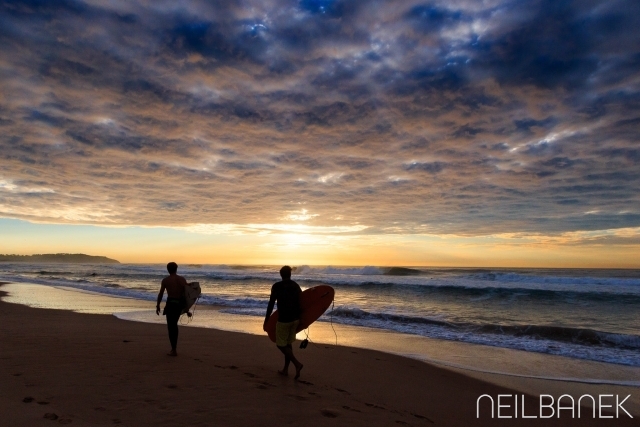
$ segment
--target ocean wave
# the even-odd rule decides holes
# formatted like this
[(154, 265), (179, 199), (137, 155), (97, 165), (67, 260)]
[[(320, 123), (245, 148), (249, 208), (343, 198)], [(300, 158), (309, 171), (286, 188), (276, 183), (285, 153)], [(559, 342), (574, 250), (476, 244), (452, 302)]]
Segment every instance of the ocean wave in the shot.
[[(303, 285), (326, 284), (334, 286), (363, 286), (438, 287), (447, 293), (452, 288), (470, 289), (474, 288), (527, 290), (534, 289), (550, 291), (566, 291), (596, 293), (640, 294), (640, 272), (633, 271), (559, 270), (539, 270), (461, 269), (440, 269), (366, 266), (362, 267), (313, 267), (302, 265), (295, 268), (294, 279)], [(214, 265), (204, 265), (197, 268), (183, 267), (180, 272), (191, 280), (226, 283), (231, 282), (245, 283), (249, 281), (272, 283), (280, 279), (276, 269), (271, 267), (259, 267)], [(85, 266), (77, 266), (77, 272), (65, 265), (65, 271), (58, 271), (48, 268), (25, 274), (54, 277), (101, 277), (115, 281), (128, 279), (138, 281), (158, 282), (165, 275), (164, 266), (151, 266), (122, 265), (87, 270)]]
[(401, 323), (416, 323), (443, 326), (454, 326), (454, 324), (439, 319), (389, 313), (374, 313), (366, 311), (356, 307), (338, 307), (327, 313), (338, 318), (346, 318), (372, 320), (376, 320), (391, 321)]
[(640, 278), (636, 277), (616, 277), (555, 275), (545, 275), (525, 274), (514, 272), (486, 271), (459, 275), (462, 277), (473, 280), (494, 282), (515, 283), (522, 283), (542, 285), (554, 284), (555, 285), (611, 285), (640, 286)]
[[(123, 288), (123, 286), (115, 283), (104, 283), (100, 285), (103, 286), (107, 288)], [(126, 288), (129, 289), (137, 289), (135, 288)]]
[(40, 270), (42, 271), (38, 271), (37, 274), (42, 275), (49, 275), (54, 276), (61, 275), (59, 276), (66, 275), (72, 275), (76, 273), (65, 271), (52, 271)]
[(246, 298), (239, 298), (231, 296), (205, 295), (203, 294), (199, 300), (199, 304), (241, 308), (243, 309), (258, 308), (266, 309), (268, 303), (268, 299)]
[(562, 342), (567, 342), (590, 346), (600, 346), (631, 350), (640, 350), (640, 336), (610, 333), (587, 329), (538, 325), (505, 326), (503, 325), (484, 325), (472, 330), (478, 333), (487, 333), (507, 335), (529, 337), (537, 339), (544, 339)]
[[(338, 290), (342, 287), (348, 288), (356, 286), (366, 291), (376, 292), (381, 290), (418, 298), (427, 297), (459, 298), (476, 302), (491, 300), (499, 301), (514, 300), (550, 302), (595, 303), (617, 303), (625, 305), (640, 305), (640, 288), (632, 286), (606, 286), (534, 284), (521, 281), (505, 283), (494, 280), (473, 280), (450, 277), (439, 278), (416, 276), (390, 276), (383, 273), (365, 276), (357, 276), (322, 274), (309, 274), (295, 279), (304, 287), (326, 284), (333, 286)], [(151, 275), (146, 271), (136, 275), (128, 271), (117, 274), (101, 272), (95, 275), (75, 274), (67, 276), (61, 275), (4, 275), (6, 280), (30, 281), (45, 284), (57, 284), (84, 283), (98, 287), (114, 287), (114, 284), (126, 289), (133, 286), (155, 288), (163, 275)], [(256, 285), (267, 286), (279, 279), (272, 273), (263, 273), (249, 274), (245, 271), (233, 273), (213, 272), (188, 276), (189, 280), (199, 281), (204, 284), (236, 282), (243, 283), (254, 281)]]
[(336, 275), (359, 276), (375, 276), (379, 275), (400, 276), (407, 276), (424, 274), (424, 271), (418, 269), (405, 267), (399, 267), (395, 266), (391, 267), (378, 267), (374, 266), (354, 267), (334, 267), (330, 266), (326, 267), (311, 267), (307, 265), (301, 265), (303, 266), (294, 267), (293, 270), (295, 274), (306, 275)]
[[(381, 286), (401, 286), (473, 289), (473, 288), (502, 289), (561, 291), (640, 294), (640, 278), (547, 276), (535, 276), (517, 273), (491, 272), (484, 271), (469, 274), (458, 271), (456, 275), (452, 274), (432, 274), (428, 271), (396, 267), (332, 268), (311, 268), (307, 266), (300, 266), (292, 278), (302, 284), (328, 284), (334, 286), (360, 286), (364, 287)], [(224, 282), (232, 281), (244, 282), (254, 280), (269, 282), (279, 280), (279, 276), (274, 272), (241, 270), (243, 271), (211, 271), (200, 273), (204, 279)]]
[(225, 313), (231, 314), (246, 315), (259, 316), (264, 318), (265, 314), (265, 310), (263, 306), (262, 309), (254, 308), (225, 308), (220, 310), (220, 312)]
[(519, 337), (525, 337), (577, 344), (588, 346), (596, 346), (609, 347), (630, 350), (640, 350), (640, 336), (605, 332), (590, 329), (539, 325), (510, 325), (488, 324), (459, 323), (444, 321), (439, 319), (392, 313), (380, 313), (370, 312), (354, 307), (339, 307), (328, 313), (330, 316), (334, 316), (338, 322), (342, 319), (355, 319), (363, 321), (361, 325), (366, 325), (366, 320), (377, 327), (390, 323), (394, 323), (406, 326), (413, 325), (429, 325), (447, 328), (462, 333), (485, 334)]
[[(364, 290), (374, 292), (394, 292), (407, 298), (411, 297), (420, 298), (437, 298), (458, 299), (476, 302), (491, 300), (500, 301), (534, 301), (548, 303), (556, 302), (561, 303), (619, 303), (625, 305), (640, 305), (640, 294), (637, 290), (626, 288), (618, 288), (614, 289), (608, 288), (592, 289), (573, 287), (563, 287), (555, 289), (547, 289), (540, 287), (530, 287), (516, 286), (512, 287), (471, 284), (444, 284), (436, 282), (426, 285), (410, 285), (385, 282), (376, 282), (368, 281), (357, 285)], [(338, 288), (351, 286), (324, 280), (317, 284), (326, 283)]]
[(310, 274), (321, 275), (351, 275), (360, 276), (380, 275), (384, 274), (384, 268), (372, 266), (356, 267), (334, 267), (330, 266), (326, 267), (311, 267), (307, 265), (303, 265), (292, 268), (295, 274), (306, 275)]
[(401, 267), (391, 267), (385, 269), (383, 274), (390, 276), (414, 276), (426, 274), (421, 270), (411, 268)]

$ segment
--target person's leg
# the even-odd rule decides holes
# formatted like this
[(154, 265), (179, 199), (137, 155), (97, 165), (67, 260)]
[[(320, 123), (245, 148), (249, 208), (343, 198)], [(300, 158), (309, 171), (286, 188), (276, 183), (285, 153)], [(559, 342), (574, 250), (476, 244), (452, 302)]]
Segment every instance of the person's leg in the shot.
[(278, 347), (280, 350), (284, 355), (284, 366), (282, 370), (277, 372), (280, 374), (286, 376), (288, 375), (288, 371), (289, 365), (291, 360), (289, 355), (285, 352), (286, 347)]
[(277, 371), (282, 375), (288, 375), (288, 369), (290, 362), (293, 362), (296, 369), (296, 379), (300, 377), (300, 372), (303, 366), (295, 357), (292, 350), (292, 343), (295, 342), (296, 336), (296, 332), (298, 321), (285, 323), (277, 322), (276, 327), (276, 344), (279, 349), (284, 355), (285, 361), (284, 366), (282, 371)]
[(172, 349), (169, 355), (173, 356), (177, 356), (177, 344), (179, 331), (178, 328), (178, 321), (180, 317), (180, 314), (178, 310), (174, 310), (172, 306), (171, 309), (167, 311), (166, 315), (167, 319), (167, 323), (170, 341)]
[[(294, 378), (298, 379), (300, 375), (300, 371), (303, 369), (303, 364), (299, 362), (293, 353), (291, 344), (283, 347), (278, 347), (285, 356), (285, 365), (288, 370), (288, 364), (287, 360), (293, 363), (296, 369), (296, 374)], [(287, 372), (284, 370), (284, 375), (287, 375)]]
[(297, 327), (299, 323), (299, 320), (295, 320), (290, 330), (290, 334), (288, 338), (288, 347), (290, 354), (290, 360), (293, 362), (296, 369), (296, 374), (294, 379), (298, 379), (300, 376), (300, 372), (303, 366), (303, 364), (298, 361), (293, 354), (292, 345), (296, 339), (296, 335)]
[(290, 358), (287, 354), (284, 349), (287, 346), (290, 334), (290, 331), (292, 323), (288, 323), (276, 322), (276, 345), (280, 351), (284, 354), (284, 364), (283, 369), (278, 371), (278, 373), (284, 376), (288, 376), (288, 369), (290, 362)]

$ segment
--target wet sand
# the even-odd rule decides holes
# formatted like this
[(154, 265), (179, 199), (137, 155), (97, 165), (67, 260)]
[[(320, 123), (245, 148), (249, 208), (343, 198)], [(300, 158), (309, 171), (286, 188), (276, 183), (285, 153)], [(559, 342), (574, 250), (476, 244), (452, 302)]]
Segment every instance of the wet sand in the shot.
[[(574, 425), (587, 426), (610, 425), (637, 425), (637, 419), (588, 419), (572, 420), (569, 413), (559, 419), (491, 419), (488, 407), (484, 407), (480, 419), (476, 419), (476, 400), (480, 395), (519, 394), (514, 389), (526, 389), (525, 379), (512, 378), (514, 390), (449, 369), (390, 354), (355, 348), (318, 344), (296, 351), (304, 365), (301, 382), (280, 376), (275, 371), (281, 367), (282, 357), (268, 337), (200, 328), (181, 328), (177, 359), (166, 356), (168, 342), (166, 326), (121, 320), (111, 315), (74, 313), (69, 311), (35, 308), (0, 301), (0, 412), (3, 426), (49, 426), (68, 423), (81, 426), (122, 425), (130, 426), (209, 425), (247, 426), (260, 425), (348, 425), (361, 426), (422, 425), (465, 426)], [(538, 396), (526, 396), (525, 405), (529, 416), (538, 410)], [(599, 386), (599, 394), (608, 393), (612, 388)]]

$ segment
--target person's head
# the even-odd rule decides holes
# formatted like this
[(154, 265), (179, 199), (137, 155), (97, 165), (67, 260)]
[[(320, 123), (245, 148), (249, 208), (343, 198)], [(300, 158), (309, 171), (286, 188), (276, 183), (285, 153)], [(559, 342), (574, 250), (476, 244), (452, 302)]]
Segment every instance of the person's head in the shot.
[(289, 266), (283, 266), (280, 270), (280, 274), (283, 280), (290, 279), (291, 277), (292, 268)]
[(178, 266), (175, 262), (171, 262), (167, 264), (167, 270), (169, 273), (170, 274), (176, 274), (177, 272)]

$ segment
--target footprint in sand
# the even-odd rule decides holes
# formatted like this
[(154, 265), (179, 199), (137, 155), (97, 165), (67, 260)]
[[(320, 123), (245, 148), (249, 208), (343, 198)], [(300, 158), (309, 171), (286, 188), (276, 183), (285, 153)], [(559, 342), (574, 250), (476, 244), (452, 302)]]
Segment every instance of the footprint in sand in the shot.
[(40, 405), (47, 405), (51, 402), (45, 401), (38, 401), (40, 402), (36, 402)]
[(265, 381), (261, 381), (263, 382), (258, 383), (257, 388), (265, 390), (270, 388), (271, 387), (275, 387), (275, 385), (271, 383)]
[(383, 407), (375, 404), (369, 403), (365, 403), (366, 406), (378, 409), (384, 409), (382, 410), (387, 409)]
[(234, 370), (238, 369), (238, 367), (234, 365), (230, 365), (229, 367), (228, 365), (228, 369)]
[(169, 384), (167, 387), (170, 389), (176, 389), (179, 387), (175, 384)]
[(17, 377), (22, 375), (22, 373), (16, 373), (12, 375), (15, 376)]
[(33, 397), (27, 396), (29, 397), (25, 397), (23, 400), (24, 403), (30, 403), (34, 401), (35, 399)]
[(330, 418), (337, 418), (339, 414), (338, 412), (330, 409), (321, 409), (321, 411), (320, 411), (323, 416)]
[(297, 380), (298, 383), (302, 383), (302, 384), (310, 386), (314, 385), (313, 383), (303, 380)]
[(343, 389), (337, 388), (334, 389), (340, 392), (345, 393), (349, 395), (350, 395), (350, 393)]
[(54, 413), (45, 413), (43, 417), (43, 418), (48, 419), (54, 421), (58, 419), (58, 415), (57, 415)]
[(429, 421), (430, 423), (434, 423), (434, 421), (433, 421), (427, 417), (419, 414), (413, 413), (410, 414), (419, 419), (423, 419)]
[(128, 340), (124, 340), (121, 342), (125, 343), (129, 343), (132, 341)]
[(258, 376), (254, 374), (247, 372), (243, 374), (251, 378), (257, 378)]
[(308, 398), (304, 396), (294, 395), (286, 395), (289, 397), (296, 400), (301, 401), (307, 401), (308, 399)]

